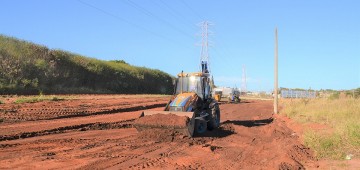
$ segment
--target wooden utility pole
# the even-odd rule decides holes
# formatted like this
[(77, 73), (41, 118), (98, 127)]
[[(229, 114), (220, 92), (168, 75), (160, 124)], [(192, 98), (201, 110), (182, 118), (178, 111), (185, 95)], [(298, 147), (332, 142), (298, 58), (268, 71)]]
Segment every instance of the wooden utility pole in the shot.
[(355, 89), (351, 90), (353, 91), (353, 98), (355, 98)]
[(278, 112), (278, 37), (277, 26), (275, 29), (275, 49), (274, 66), (274, 114), (277, 114)]

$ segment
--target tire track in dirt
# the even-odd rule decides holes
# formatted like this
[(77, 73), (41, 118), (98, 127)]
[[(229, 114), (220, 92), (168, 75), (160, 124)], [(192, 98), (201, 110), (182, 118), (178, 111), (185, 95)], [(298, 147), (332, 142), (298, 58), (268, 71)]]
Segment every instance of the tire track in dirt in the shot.
[(70, 126), (66, 126), (53, 129), (45, 130), (41, 131), (27, 132), (17, 134), (9, 135), (1, 135), (0, 137), (0, 141), (9, 140), (14, 140), (28, 138), (32, 137), (48, 135), (55, 134), (64, 133), (72, 131), (77, 131), (98, 130), (114, 129), (127, 128), (132, 128), (132, 122), (136, 119), (130, 119), (132, 120), (128, 120), (117, 122), (98, 122), (94, 123), (82, 124)]
[(1, 117), (6, 121), (16, 120), (17, 121), (29, 121), (46, 120), (50, 120), (66, 118), (70, 118), (88, 116), (95, 115), (110, 114), (122, 112), (127, 112), (134, 111), (143, 110), (161, 107), (163, 107), (167, 104), (164, 102), (157, 103), (151, 102), (151, 103), (131, 104), (124, 106), (114, 107), (114, 106), (107, 109), (85, 110), (81, 111), (81, 108), (73, 108), (69, 109), (65, 108), (59, 108), (55, 109), (51, 108), (31, 108), (21, 109), (10, 111), (5, 110), (5, 111), (0, 112)]
[[(12, 140), (50, 134), (67, 132), (72, 130), (81, 129), (85, 130), (89, 127), (100, 126), (113, 126), (119, 123), (124, 128), (131, 127), (133, 120), (138, 118), (143, 110), (137, 110), (139, 111), (125, 112), (115, 113), (111, 114), (107, 114), (93, 115), (84, 117), (68, 118), (49, 120), (29, 121), (25, 122), (11, 123), (4, 123), (0, 124), (0, 141), (7, 140)], [(151, 110), (161, 110), (163, 107), (156, 107)], [(122, 125), (121, 122), (126, 121), (128, 122), (128, 124)], [(154, 107), (151, 104), (150, 107)]]
[[(3, 103), (0, 109), (0, 118), (5, 122), (33, 121), (42, 120), (50, 120), (55, 119), (79, 117), (92, 115), (109, 114), (121, 112), (125, 112), (148, 109), (165, 106), (169, 99), (169, 96), (155, 96), (147, 95), (149, 96), (127, 95), (114, 95), (111, 97), (104, 95), (100, 95), (96, 96), (79, 96), (79, 99), (69, 99), (57, 101), (42, 101), (34, 103), (23, 103), (19, 104), (11, 102)], [(142, 103), (137, 101), (142, 100)]]
[[(11, 141), (7, 141), (5, 145), (4, 141), (0, 143), (5, 147), (1, 147), (0, 160), (0, 169), (4, 165), (9, 165), (9, 161), (13, 162), (12, 164), (17, 163), (10, 160), (19, 160), (16, 162), (21, 162), (21, 159), (27, 159), (31, 158), (36, 164), (29, 162), (24, 167), (38, 167), (39, 164), (48, 169), (52, 167), (45, 164), (41, 164), (45, 161), (58, 160), (67, 160), (65, 164), (69, 164), (69, 169), (79, 168), (82, 166), (89, 165), (92, 161), (90, 160), (98, 160), (102, 163), (102, 159), (106, 160), (118, 157), (126, 158), (129, 157), (134, 157), (134, 154), (127, 153), (123, 154), (119, 154), (124, 150), (121, 146), (129, 148), (134, 144), (123, 145), (119, 145), (127, 141), (136, 139), (135, 129), (132, 128), (128, 130), (124, 129), (96, 130), (92, 131), (75, 131), (63, 134), (57, 134), (32, 138)], [(78, 164), (78, 161), (83, 159), (91, 161), (85, 164)], [(19, 157), (18, 152), (22, 153), (22, 157)], [(16, 155), (8, 154), (13, 152), (17, 153)], [(54, 168), (60, 166), (54, 164)], [(117, 134), (115, 139), (112, 135)], [(63, 168), (67, 166), (61, 165)], [(114, 148), (118, 148), (117, 150), (112, 149)], [(133, 133), (129, 133), (130, 130)], [(4, 155), (3, 153), (9, 153)]]
[[(135, 162), (132, 160), (136, 159), (144, 160), (148, 158), (144, 157), (145, 154), (150, 154), (164, 147), (156, 142), (147, 142), (139, 140), (138, 141), (137, 135), (125, 140), (130, 144), (122, 145), (116, 145), (105, 149), (101, 151), (97, 151), (103, 156), (101, 157), (106, 157), (106, 160), (99, 160), (95, 162), (85, 166), (84, 166), (79, 169), (88, 169), (95, 166), (96, 164), (96, 167), (101, 167), (101, 169), (109, 168), (111, 167), (113, 168), (119, 165), (127, 164), (126, 165), (126, 167), (122, 167), (122, 168), (137, 167), (141, 165), (141, 167), (144, 162), (140, 162), (137, 160)], [(122, 140), (117, 142), (123, 143), (122, 142), (126, 139), (122, 139)], [(89, 154), (85, 155), (89, 157)], [(128, 154), (131, 153), (130, 155)], [(128, 164), (133, 164), (131, 165)]]

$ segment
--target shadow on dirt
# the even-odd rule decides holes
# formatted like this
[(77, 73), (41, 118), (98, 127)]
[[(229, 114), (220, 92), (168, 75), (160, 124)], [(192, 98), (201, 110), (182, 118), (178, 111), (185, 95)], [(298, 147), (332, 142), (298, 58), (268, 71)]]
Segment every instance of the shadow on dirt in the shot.
[(239, 125), (243, 126), (248, 127), (263, 126), (269, 124), (273, 122), (273, 118), (267, 118), (269, 119), (253, 120), (241, 120), (243, 121), (237, 120), (228, 120), (222, 123), (225, 124), (230, 124)]
[(196, 135), (195, 137), (208, 137), (221, 138), (229, 136), (233, 134), (235, 134), (235, 132), (234, 128), (230, 125), (221, 125), (220, 127), (211, 131), (206, 131), (205, 133)]
[(221, 138), (229, 136), (233, 134), (235, 134), (235, 128), (232, 126), (237, 125), (248, 127), (264, 126), (273, 122), (273, 118), (267, 118), (269, 119), (253, 120), (246, 120), (242, 121), (238, 120), (228, 120), (220, 124), (222, 125), (217, 129), (213, 129), (215, 130), (204, 132), (206, 133), (196, 135), (195, 137), (208, 137)]

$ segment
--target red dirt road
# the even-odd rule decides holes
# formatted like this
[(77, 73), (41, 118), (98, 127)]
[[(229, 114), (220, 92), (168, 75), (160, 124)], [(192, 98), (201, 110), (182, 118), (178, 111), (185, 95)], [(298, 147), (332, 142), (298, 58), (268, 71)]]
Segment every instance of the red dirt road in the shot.
[[(190, 138), (174, 132), (163, 130), (138, 132), (132, 126), (134, 120), (141, 111), (126, 112), (79, 117), (0, 124), (0, 136), (2, 140), (0, 144), (0, 168), (6, 168), (49, 169), (53, 168), (76, 169), (199, 169), (293, 169), (316, 168), (318, 163), (314, 158), (311, 150), (302, 145), (297, 134), (287, 127), (285, 123), (279, 119), (272, 117), (272, 101), (250, 101), (245, 103), (235, 104), (220, 104), (222, 125), (219, 129), (206, 133), (200, 137)], [(154, 109), (163, 109), (159, 107)]]

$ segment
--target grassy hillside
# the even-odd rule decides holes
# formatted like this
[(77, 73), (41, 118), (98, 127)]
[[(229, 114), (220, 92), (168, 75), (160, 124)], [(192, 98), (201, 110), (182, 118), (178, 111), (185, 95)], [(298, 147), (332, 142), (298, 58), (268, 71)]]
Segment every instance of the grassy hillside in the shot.
[(46, 47), (2, 35), (0, 35), (0, 94), (35, 94), (44, 93), (48, 94), (65, 93), (116, 93), (133, 94), (137, 93), (158, 94), (169, 94), (173, 91), (172, 77), (168, 74), (159, 70), (140, 67), (132, 66), (121, 60), (117, 61), (104, 61), (75, 54), (60, 50), (53, 50)]

